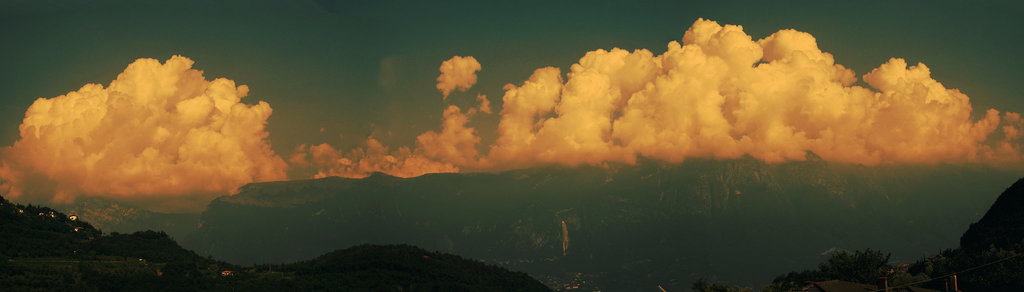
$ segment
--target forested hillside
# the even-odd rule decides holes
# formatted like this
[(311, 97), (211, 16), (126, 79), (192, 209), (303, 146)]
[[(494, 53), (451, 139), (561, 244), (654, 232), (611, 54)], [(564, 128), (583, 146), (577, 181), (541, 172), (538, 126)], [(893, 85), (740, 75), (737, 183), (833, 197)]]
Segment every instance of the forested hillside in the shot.
[(426, 251), (412, 246), (364, 246), (335, 251), (312, 260), (289, 264), (243, 267), (203, 257), (182, 248), (164, 232), (144, 231), (127, 234), (112, 233), (104, 234), (87, 223), (49, 208), (14, 204), (0, 197), (0, 260), (0, 286), (6, 290), (140, 291), (145, 290), (279, 291), (288, 289), (315, 290), (432, 291), (477, 291), (484, 290), (545, 291), (549, 289), (524, 273), (518, 273), (452, 255)]

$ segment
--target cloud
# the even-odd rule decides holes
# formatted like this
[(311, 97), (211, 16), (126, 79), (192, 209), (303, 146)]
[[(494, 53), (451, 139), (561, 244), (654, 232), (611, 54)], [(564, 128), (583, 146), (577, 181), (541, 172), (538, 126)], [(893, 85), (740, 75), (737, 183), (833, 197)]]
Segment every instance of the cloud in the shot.
[(346, 154), (325, 143), (308, 147), (300, 146), (290, 160), (293, 163), (312, 165), (316, 170), (315, 178), (334, 176), (353, 178), (361, 178), (366, 177), (376, 172), (380, 172), (399, 177), (414, 177), (429, 173), (459, 172), (458, 168), (448, 163), (438, 162), (412, 152), (408, 147), (400, 147), (393, 152), (374, 138), (368, 138), (363, 146), (352, 150)]
[[(412, 177), (430, 173), (459, 172), (461, 167), (477, 168), (480, 159), (477, 147), (480, 141), (475, 129), (467, 126), (472, 116), (479, 112), (491, 113), (489, 100), (482, 94), (478, 94), (477, 99), (481, 105), (475, 108), (470, 108), (465, 114), (458, 106), (450, 105), (444, 109), (440, 132), (429, 130), (417, 136), (415, 148), (401, 147), (392, 150), (372, 137), (368, 137), (364, 146), (358, 147), (346, 153), (325, 143), (311, 146), (301, 145), (295, 148), (289, 159), (289, 163), (294, 167), (311, 167), (317, 171), (314, 177), (336, 176), (354, 178), (366, 177), (375, 172), (380, 172), (399, 177)], [(466, 57), (456, 56), (442, 63), (438, 86), (446, 96), (453, 89), (457, 87), (466, 90), (476, 82), (475, 71), (480, 70), (481, 66), (472, 56)]]
[(465, 127), (470, 118), (456, 106), (451, 105), (444, 112), (441, 132), (428, 131), (418, 136), (416, 148), (400, 147), (393, 150), (371, 137), (367, 138), (364, 146), (358, 147), (346, 153), (325, 143), (311, 146), (301, 145), (295, 148), (289, 160), (293, 167), (313, 167), (316, 171), (315, 178), (334, 176), (353, 178), (363, 178), (375, 172), (380, 172), (399, 177), (414, 177), (429, 173), (442, 173), (459, 172), (461, 167), (475, 167), (479, 159), (476, 147), (480, 139), (473, 128)]
[(198, 194), (224, 194), (248, 182), (285, 179), (286, 163), (269, 148), (265, 126), (272, 110), (269, 104), (262, 102), (252, 105), (239, 102), (249, 93), (248, 87), (224, 78), (206, 80), (201, 71), (192, 69), (193, 60), (175, 55), (163, 63), (153, 59), (139, 59), (132, 63), (107, 86), (88, 84), (75, 91), (57, 97), (37, 99), (28, 109), (20, 128), (20, 139), (0, 152), (0, 182), (15, 197), (25, 195), (69, 203), (77, 195), (117, 197), (168, 197)]
[(434, 160), (447, 162), (457, 166), (472, 166), (476, 164), (478, 153), (476, 147), (480, 140), (473, 128), (465, 127), (470, 118), (461, 112), (460, 108), (451, 104), (443, 113), (442, 133), (427, 131), (417, 137), (417, 150), (421, 151), (423, 155)]
[[(896, 164), (979, 163), (1017, 168), (1024, 159), (1021, 145), (1023, 121), (1019, 114), (989, 109), (977, 116), (968, 97), (957, 89), (950, 89), (932, 78), (930, 68), (920, 63), (913, 65), (894, 57), (860, 78), (867, 86), (859, 85), (856, 73), (837, 62), (832, 54), (820, 50), (813, 35), (788, 28), (756, 40), (737, 25), (724, 25), (700, 18), (683, 34), (682, 41), (670, 41), (664, 53), (656, 54), (648, 50), (599, 49), (585, 53), (564, 75), (559, 67), (538, 68), (522, 83), (505, 85), (495, 142), (481, 146), (476, 130), (467, 126), (476, 112), (489, 112), (491, 106), (484, 95), (477, 95), (481, 105), (464, 113), (456, 106), (446, 107), (440, 133), (430, 130), (418, 136), (415, 149), (400, 147), (392, 153), (375, 140), (343, 157), (334, 148), (323, 148), (321, 168), (342, 171), (326, 171), (323, 175), (365, 176), (368, 171), (382, 171), (403, 177), (431, 172), (494, 171), (546, 165), (633, 163), (640, 157), (679, 164), (692, 157), (730, 159), (748, 156), (770, 163), (805, 160), (809, 151), (830, 162), (863, 165)], [(438, 87), (445, 95), (455, 88), (466, 89), (475, 82), (475, 73), (481, 66), (471, 57), (456, 57), (442, 63)]]
[(539, 68), (521, 85), (506, 85), (497, 140), (482, 164), (493, 170), (548, 164), (577, 165), (610, 162), (633, 163), (638, 156), (674, 162), (694, 157), (735, 158), (747, 155), (769, 162), (803, 160), (808, 150), (832, 162), (871, 165), (883, 163), (951, 163), (984, 162), (995, 164), (1021, 160), (1018, 114), (1006, 113), (1001, 140), (993, 142), (993, 134), (1000, 124), (1000, 112), (989, 109), (980, 120), (972, 120), (972, 109), (968, 97), (955, 89), (948, 89), (930, 77), (930, 69), (922, 63), (910, 67), (903, 59), (894, 58), (862, 77), (871, 88), (853, 85), (857, 80), (854, 72), (835, 62), (833, 55), (821, 51), (812, 35), (794, 30), (782, 30), (756, 42), (738, 26), (700, 19), (684, 34), (683, 42), (670, 42), (665, 53), (657, 55), (643, 49), (630, 52), (620, 49), (590, 51), (569, 69), (564, 82), (557, 68)]
[(479, 105), (478, 109), (479, 111), (487, 114), (491, 114), (492, 113), (490, 105), (490, 102), (486, 96), (486, 95), (482, 94), (478, 94), (477, 97), (478, 102), (479, 100)]
[(451, 92), (456, 89), (463, 91), (467, 90), (477, 82), (477, 77), (476, 72), (482, 69), (481, 64), (472, 56), (467, 57), (455, 56), (450, 59), (443, 62), (439, 69), (441, 73), (437, 80), (436, 88), (442, 92), (444, 100)]

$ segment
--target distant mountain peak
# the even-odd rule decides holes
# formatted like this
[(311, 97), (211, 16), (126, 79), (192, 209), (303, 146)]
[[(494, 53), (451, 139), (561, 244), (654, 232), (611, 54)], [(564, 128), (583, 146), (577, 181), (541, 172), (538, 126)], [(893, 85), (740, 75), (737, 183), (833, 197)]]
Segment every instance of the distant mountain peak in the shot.
[(806, 151), (805, 156), (805, 160), (808, 162), (822, 163), (826, 163), (826, 161), (818, 155), (815, 153), (811, 151)]
[(367, 178), (381, 179), (382, 178), (398, 178), (396, 177), (386, 173), (380, 172), (372, 172)]

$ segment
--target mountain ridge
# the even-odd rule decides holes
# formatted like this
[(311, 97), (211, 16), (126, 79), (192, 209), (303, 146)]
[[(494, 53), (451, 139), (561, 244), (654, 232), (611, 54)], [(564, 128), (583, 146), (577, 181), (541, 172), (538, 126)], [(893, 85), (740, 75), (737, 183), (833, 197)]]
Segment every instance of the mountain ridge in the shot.
[(982, 218), (970, 226), (960, 239), (960, 248), (971, 251), (978, 251), (991, 248), (1006, 249), (1020, 248), (1024, 243), (1024, 213), (1020, 212), (1024, 209), (1024, 178), (1021, 178), (1003, 192), (999, 196)]
[[(693, 159), (678, 165), (645, 161), (632, 165), (535, 168), (497, 173), (434, 174), (402, 179), (379, 174), (365, 179), (330, 178), (292, 182), (275, 182), (246, 185), (236, 195), (215, 199), (201, 217), (202, 227), (184, 244), (194, 250), (226, 259), (270, 263), (312, 257), (329, 246), (405, 243), (477, 258), (553, 280), (547, 282), (552, 287), (576, 278), (602, 279), (605, 289), (628, 288), (639, 276), (648, 286), (687, 287), (698, 276), (716, 276), (737, 283), (763, 281), (747, 275), (761, 270), (764, 278), (820, 259), (797, 253), (816, 254), (832, 248), (895, 247), (900, 259), (909, 260), (928, 252), (954, 245), (960, 232), (985, 211), (988, 190), (1020, 176), (980, 166), (860, 166), (831, 164), (820, 160), (774, 164), (748, 159), (722, 161)], [(266, 254), (256, 254), (235, 247), (258, 239), (268, 242), (245, 247), (273, 251)], [(751, 265), (740, 262), (739, 258), (760, 259)], [(800, 238), (800, 246), (792, 246), (793, 238)], [(759, 247), (753, 251), (748, 244), (757, 242)], [(667, 254), (656, 254), (652, 251), (671, 251)]]

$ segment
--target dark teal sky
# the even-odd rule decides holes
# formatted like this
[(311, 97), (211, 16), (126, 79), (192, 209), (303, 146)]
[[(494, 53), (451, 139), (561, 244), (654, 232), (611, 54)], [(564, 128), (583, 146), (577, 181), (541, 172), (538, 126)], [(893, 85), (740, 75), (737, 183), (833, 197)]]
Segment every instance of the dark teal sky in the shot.
[[(522, 83), (536, 67), (559, 66), (564, 71), (587, 51), (603, 48), (648, 49), (661, 54), (669, 41), (681, 39), (684, 31), (699, 17), (741, 26), (757, 40), (785, 27), (808, 32), (816, 37), (821, 48), (835, 55), (837, 62), (855, 70), (859, 77), (894, 56), (929, 65), (934, 78), (949, 88), (958, 88), (970, 96), (977, 114), (991, 107), (1004, 111), (1024, 111), (1023, 60), (1017, 55), (1024, 42), (1024, 8), (1019, 4), (993, 2), (946, 4), (933, 1), (844, 1), (837, 3), (758, 1), (747, 2), (623, 1), (514, 1), (494, 4), (487, 1), (424, 2), (420, 1), (296, 1), (273, 2), (211, 1), (3, 1), (0, 8), (0, 145), (11, 145), (17, 138), (17, 128), (27, 108), (37, 97), (53, 97), (72, 91), (87, 83), (109, 84), (132, 60), (145, 57), (165, 60), (176, 53), (193, 59), (209, 80), (222, 76), (250, 86), (251, 92), (245, 102), (267, 101), (275, 110), (268, 127), (274, 149), (284, 157), (297, 144), (328, 142), (346, 149), (371, 134), (389, 145), (412, 145), (416, 134), (439, 127), (443, 103), (434, 85), (440, 63), (454, 55), (475, 56), (483, 66), (477, 85), (467, 92), (456, 92), (448, 99), (458, 105), (470, 105), (477, 92), (486, 94), (498, 110), (504, 83)], [(485, 144), (492, 143), (496, 114), (473, 120)]]

